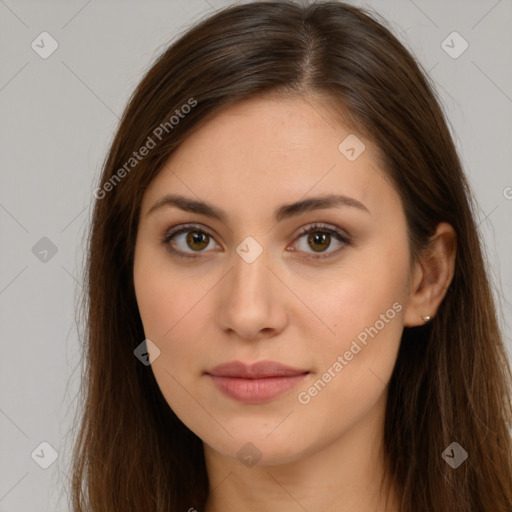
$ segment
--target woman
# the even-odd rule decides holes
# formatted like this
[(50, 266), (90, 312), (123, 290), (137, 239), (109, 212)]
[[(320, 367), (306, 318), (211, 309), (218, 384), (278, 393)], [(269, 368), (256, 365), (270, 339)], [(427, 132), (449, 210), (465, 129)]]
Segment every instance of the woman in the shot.
[(157, 60), (132, 95), (111, 148), (97, 190), (88, 261), (86, 369), (83, 388), (84, 412), (74, 456), (72, 496), (74, 511), (172, 511), (287, 510), (427, 512), (512, 510), (510, 374), (475, 223), (471, 195), (433, 87), (414, 59), (374, 15), (340, 2), (322, 2), (303, 7), (291, 2), (259, 2), (223, 9), (190, 29)]

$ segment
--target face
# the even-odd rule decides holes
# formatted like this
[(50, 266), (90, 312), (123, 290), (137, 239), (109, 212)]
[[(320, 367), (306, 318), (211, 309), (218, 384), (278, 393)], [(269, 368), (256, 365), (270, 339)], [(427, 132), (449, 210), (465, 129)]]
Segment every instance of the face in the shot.
[[(153, 361), (151, 367), (163, 395), (175, 414), (214, 452), (234, 459), (254, 450), (263, 465), (290, 462), (332, 444), (363, 423), (383, 401), (397, 355), (410, 283), (410, 265), (406, 221), (398, 194), (377, 164), (377, 150), (372, 143), (331, 119), (328, 106), (313, 99), (266, 99), (253, 99), (233, 105), (204, 124), (181, 145), (144, 193), (135, 251), (134, 278), (137, 301)], [(329, 204), (311, 200), (336, 195), (338, 199)], [(193, 208), (188, 201), (207, 203), (200, 208)], [(217, 368), (232, 361), (240, 364)], [(289, 206), (304, 201), (302, 207)]]

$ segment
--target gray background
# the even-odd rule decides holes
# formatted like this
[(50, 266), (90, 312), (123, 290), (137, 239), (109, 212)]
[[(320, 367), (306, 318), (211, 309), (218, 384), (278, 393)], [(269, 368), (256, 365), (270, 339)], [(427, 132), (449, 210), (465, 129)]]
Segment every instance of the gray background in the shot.
[[(228, 3), (216, 0), (136, 1), (79, 0), (47, 1), (0, 0), (0, 108), (1, 152), (0, 224), (2, 243), (0, 274), (1, 339), (2, 343), (0, 402), (0, 512), (67, 511), (66, 484), (72, 439), (68, 434), (76, 410), (75, 397), (79, 383), (79, 346), (75, 320), (75, 307), (81, 288), (85, 236), (93, 205), (93, 192), (108, 147), (127, 99), (153, 60), (169, 42), (199, 18)], [(413, 51), (436, 82), (466, 170), (480, 206), (479, 219), (507, 340), (507, 347), (511, 352), (512, 272), (511, 268), (512, 172), (512, 0), (435, 1), (375, 1), (355, 4), (373, 7), (387, 19), (400, 39)], [(58, 49), (45, 60), (30, 45), (45, 30), (58, 42)], [(458, 58), (449, 57), (441, 43), (455, 30), (470, 44)], [(57, 461), (45, 470), (34, 460), (49, 460), (50, 452), (41, 442), (48, 442), (58, 453)], [(447, 39), (451, 53), (461, 51), (461, 39)], [(47, 237), (58, 251), (54, 254), (41, 252), (48, 244)]]

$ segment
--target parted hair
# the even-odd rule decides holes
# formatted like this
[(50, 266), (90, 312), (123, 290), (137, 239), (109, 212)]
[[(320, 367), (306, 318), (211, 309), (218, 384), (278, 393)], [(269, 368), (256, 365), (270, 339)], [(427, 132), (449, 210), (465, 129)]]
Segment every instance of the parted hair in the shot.
[[(134, 251), (142, 194), (181, 142), (204, 122), (234, 102), (259, 96), (322, 97), (331, 103), (334, 114), (373, 141), (381, 154), (379, 163), (400, 196), (407, 221), (409, 244), (413, 261), (424, 251), (440, 222), (449, 222), (457, 234), (457, 250), (454, 277), (436, 316), (425, 326), (404, 329), (396, 362), (389, 384), (384, 430), (385, 482), (392, 482), (398, 492), (400, 512), (512, 512), (511, 374), (484, 256), (484, 247), (476, 223), (477, 211), (440, 102), (428, 74), (376, 13), (341, 2), (314, 2), (306, 5), (290, 1), (248, 3), (224, 8), (201, 19), (176, 38), (152, 64), (130, 98), (105, 159), (99, 186), (105, 193), (97, 195), (88, 240), (85, 287), (83, 303), (84, 324), (79, 418), (70, 481), (73, 512), (162, 512), (203, 511), (210, 490), (201, 440), (178, 419), (163, 397), (151, 370), (134, 356), (134, 350), (145, 338), (134, 291), (133, 276)], [(166, 124), (155, 146), (112, 186), (106, 186), (150, 135), (193, 97), (196, 104), (171, 127)], [(468, 453), (468, 459), (455, 470), (440, 455), (454, 441)]]

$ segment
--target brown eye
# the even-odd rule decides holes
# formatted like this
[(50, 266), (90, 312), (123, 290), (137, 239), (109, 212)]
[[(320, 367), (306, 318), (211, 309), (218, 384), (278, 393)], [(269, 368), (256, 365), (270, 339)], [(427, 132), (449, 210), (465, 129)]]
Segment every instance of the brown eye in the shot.
[[(327, 226), (315, 224), (302, 230), (297, 240), (298, 247), (292, 250), (303, 252), (310, 255), (307, 259), (317, 259), (326, 258), (336, 254), (345, 247), (351, 244), (349, 237), (337, 229)], [(328, 250), (334, 244), (335, 250)], [(312, 253), (317, 253), (319, 256), (311, 255)]]
[(202, 232), (196, 231), (191, 231), (187, 233), (186, 242), (189, 247), (195, 250), (201, 250), (208, 246), (208, 243), (210, 238), (208, 234)]
[[(186, 225), (173, 230), (166, 234), (162, 241), (169, 251), (174, 254), (186, 258), (190, 258), (199, 257), (201, 253), (205, 252), (214, 240), (212, 236), (198, 226), (192, 225)], [(218, 249), (218, 244), (215, 244)]]
[(307, 239), (308, 245), (316, 252), (322, 252), (330, 246), (331, 240), (331, 236), (332, 235), (320, 232), (316, 232), (309, 235)]

